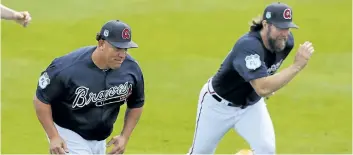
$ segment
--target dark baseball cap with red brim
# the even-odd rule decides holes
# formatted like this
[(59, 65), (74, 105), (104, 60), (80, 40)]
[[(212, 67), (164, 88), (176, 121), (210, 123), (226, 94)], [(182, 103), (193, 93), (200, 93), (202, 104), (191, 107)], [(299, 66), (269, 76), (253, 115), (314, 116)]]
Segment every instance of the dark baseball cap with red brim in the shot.
[(119, 20), (110, 20), (102, 26), (100, 33), (101, 38), (104, 40), (105, 40), (115, 47), (120, 48), (128, 49), (129, 48), (138, 48), (138, 45), (133, 41), (132, 40), (132, 35), (130, 26), (123, 22)]
[(292, 15), (292, 8), (288, 6), (289, 5), (283, 3), (277, 2), (278, 3), (273, 3), (267, 6), (264, 11), (263, 15), (263, 19), (267, 21), (268, 23), (272, 24), (278, 28), (285, 29), (290, 28), (294, 28), (298, 29), (299, 27), (293, 22)]

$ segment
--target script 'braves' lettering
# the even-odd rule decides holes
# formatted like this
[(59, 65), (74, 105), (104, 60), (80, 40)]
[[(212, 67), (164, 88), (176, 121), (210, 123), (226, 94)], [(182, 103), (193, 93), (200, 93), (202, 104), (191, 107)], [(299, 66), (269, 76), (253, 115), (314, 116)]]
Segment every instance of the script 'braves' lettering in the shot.
[[(130, 49), (139, 47), (132, 39), (131, 27), (126, 23), (117, 19), (113, 19), (104, 23), (94, 36), (96, 43), (89, 45), (84, 45), (63, 53), (63, 55), (55, 57), (40, 73), (33, 102), (36, 113), (44, 107), (51, 106), (51, 111), (44, 111), (44, 115), (37, 113), (38, 120), (47, 119), (52, 120), (41, 125), (45, 126), (49, 125), (54, 126), (56, 134), (60, 138), (58, 143), (70, 142), (65, 149), (61, 149), (60, 153), (65, 155), (65, 152), (85, 154), (108, 154), (105, 140), (111, 136), (119, 115), (126, 107), (125, 114), (129, 119), (124, 120), (124, 124), (128, 124), (131, 129), (135, 127), (141, 116), (145, 102), (145, 83), (142, 69), (135, 58), (127, 52)], [(121, 154), (124, 150), (113, 149), (109, 154)], [(49, 152), (57, 152), (56, 148), (50, 147)], [(128, 131), (129, 137), (132, 132)]]
[[(91, 103), (95, 103), (96, 106), (103, 106), (107, 104), (116, 103), (120, 102), (125, 101), (131, 93), (132, 91), (132, 85), (127, 82), (123, 84), (121, 84), (118, 86), (114, 86), (106, 90), (103, 90), (97, 93), (89, 92), (89, 88), (82, 86), (78, 87), (75, 92), (76, 96), (74, 101), (72, 105), (72, 108), (82, 108), (87, 105)], [(87, 97), (88, 94), (88, 99)]]

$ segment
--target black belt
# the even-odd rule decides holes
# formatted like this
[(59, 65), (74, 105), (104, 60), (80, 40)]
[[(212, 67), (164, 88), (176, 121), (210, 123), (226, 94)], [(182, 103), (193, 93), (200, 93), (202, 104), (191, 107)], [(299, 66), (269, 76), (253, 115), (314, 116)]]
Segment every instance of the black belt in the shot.
[[(239, 108), (244, 109), (249, 105), (238, 105), (230, 102), (226, 105), (233, 107), (241, 107)], [(219, 96), (215, 94), (211, 94), (212, 97), (219, 102), (223, 101), (222, 100)]]

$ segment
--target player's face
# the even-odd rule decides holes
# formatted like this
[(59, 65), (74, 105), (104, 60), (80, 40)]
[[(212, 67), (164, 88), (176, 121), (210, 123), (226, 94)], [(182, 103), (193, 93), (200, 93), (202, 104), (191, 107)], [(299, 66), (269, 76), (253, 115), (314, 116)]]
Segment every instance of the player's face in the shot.
[(107, 64), (108, 67), (112, 69), (114, 69), (119, 68), (125, 59), (127, 54), (127, 49), (116, 48), (110, 44), (111, 43), (105, 42), (104, 49), (105, 57)]
[(267, 34), (269, 45), (273, 51), (278, 52), (282, 51), (285, 47), (286, 43), (288, 39), (289, 33), (290, 32), (289, 29), (282, 29), (278, 28), (271, 24), (272, 25), (268, 25), (268, 29)]

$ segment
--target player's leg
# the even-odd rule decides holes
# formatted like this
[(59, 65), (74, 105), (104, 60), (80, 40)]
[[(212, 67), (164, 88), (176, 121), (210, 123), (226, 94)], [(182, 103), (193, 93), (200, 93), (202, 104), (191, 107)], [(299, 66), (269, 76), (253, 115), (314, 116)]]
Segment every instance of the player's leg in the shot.
[(57, 128), (59, 134), (64, 140), (66, 144), (69, 151), (69, 154), (93, 154), (92, 150), (87, 140), (83, 139), (80, 135), (68, 129), (61, 127), (56, 124), (55, 123), (55, 127)]
[(266, 104), (262, 98), (259, 102), (252, 106), (247, 107), (244, 111), (235, 125), (235, 129), (239, 134), (241, 136), (249, 143), (250, 147), (254, 150), (255, 154), (275, 154), (275, 136), (273, 124), (268, 111)]
[(197, 112), (196, 122), (194, 135), (193, 142), (188, 154), (214, 154), (217, 145), (221, 139), (233, 126), (235, 122), (234, 119), (234, 114), (232, 108), (227, 106), (223, 104), (218, 103), (207, 91), (207, 84), (202, 89), (200, 93)]

